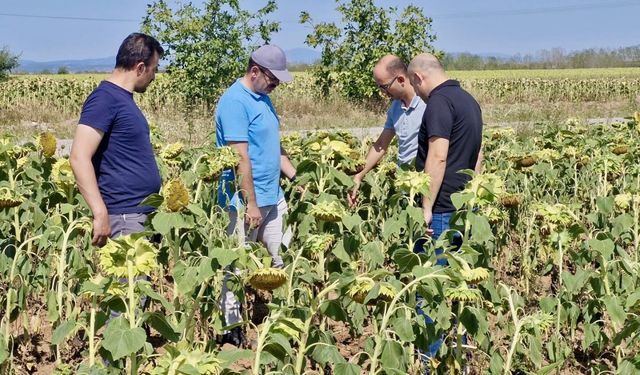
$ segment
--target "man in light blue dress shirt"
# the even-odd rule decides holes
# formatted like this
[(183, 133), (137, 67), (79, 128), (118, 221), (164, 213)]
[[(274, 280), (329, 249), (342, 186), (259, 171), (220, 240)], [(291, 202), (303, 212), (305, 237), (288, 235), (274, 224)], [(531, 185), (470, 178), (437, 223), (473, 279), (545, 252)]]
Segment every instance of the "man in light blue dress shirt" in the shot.
[(408, 79), (407, 66), (400, 58), (394, 55), (387, 55), (380, 59), (373, 70), (373, 76), (380, 90), (387, 96), (393, 100), (387, 112), (386, 122), (382, 132), (367, 154), (364, 169), (353, 177), (354, 186), (348, 195), (349, 205), (355, 205), (360, 185), (366, 174), (377, 165), (386, 152), (394, 136), (398, 137), (399, 150), (398, 155), (398, 165), (410, 163), (416, 156), (418, 145), (418, 135), (426, 105), (422, 99), (416, 94)]

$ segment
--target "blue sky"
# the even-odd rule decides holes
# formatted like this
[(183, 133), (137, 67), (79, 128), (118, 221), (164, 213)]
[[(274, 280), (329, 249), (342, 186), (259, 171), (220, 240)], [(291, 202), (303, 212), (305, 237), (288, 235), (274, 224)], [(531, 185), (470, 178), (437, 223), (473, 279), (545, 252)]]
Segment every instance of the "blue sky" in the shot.
[[(560, 47), (568, 51), (594, 47), (616, 48), (640, 43), (637, 18), (640, 13), (640, 0), (547, 0), (527, 1), (505, 0), (431, 0), (413, 1), (407, 0), (385, 1), (377, 0), (376, 4), (385, 6), (414, 4), (423, 8), (426, 15), (434, 19), (433, 28), (438, 37), (435, 47), (450, 52), (495, 53), (509, 54), (520, 53), (534, 53), (539, 50)], [(139, 22), (112, 22), (20, 17), (14, 15), (35, 15), (59, 17), (100, 18), (141, 20), (145, 13), (147, 1), (128, 0), (1, 0), (0, 4), (0, 47), (7, 46), (13, 53), (21, 53), (21, 58), (40, 61), (51, 60), (96, 58), (114, 56), (121, 41), (128, 33), (139, 29)], [(339, 15), (335, 10), (335, 0), (302, 1), (279, 0), (277, 12), (271, 18), (282, 22), (282, 29), (272, 40), (285, 49), (304, 47), (304, 39), (309, 30), (296, 22), (300, 11), (307, 10), (317, 21), (339, 21)], [(265, 3), (265, 0), (240, 0), (245, 9), (254, 9)], [(192, 0), (197, 3), (203, 0)]]

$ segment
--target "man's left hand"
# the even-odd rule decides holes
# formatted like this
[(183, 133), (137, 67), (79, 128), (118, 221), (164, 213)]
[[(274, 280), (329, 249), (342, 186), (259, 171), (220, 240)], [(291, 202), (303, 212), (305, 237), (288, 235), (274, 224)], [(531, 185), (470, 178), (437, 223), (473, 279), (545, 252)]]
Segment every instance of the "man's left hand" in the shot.
[(431, 229), (432, 215), (432, 210), (429, 206), (429, 208), (423, 208), (423, 212), (425, 223), (427, 228), (426, 233), (429, 237), (433, 235), (433, 229)]

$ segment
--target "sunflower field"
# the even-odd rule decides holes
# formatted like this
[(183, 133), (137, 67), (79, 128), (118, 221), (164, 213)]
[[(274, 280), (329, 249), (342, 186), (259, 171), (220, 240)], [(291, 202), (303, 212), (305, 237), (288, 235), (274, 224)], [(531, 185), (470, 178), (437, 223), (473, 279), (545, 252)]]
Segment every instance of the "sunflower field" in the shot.
[[(575, 121), (539, 129), (486, 128), (484, 138), (485, 166), (453, 200), (459, 210), (452, 220), (452, 229), (428, 244), (426, 253), (413, 253), (414, 244), (424, 237), (425, 227), (421, 209), (413, 205), (416, 195), (430, 191), (428, 175), (395, 166), (395, 151), (388, 152), (383, 163), (365, 177), (356, 207), (346, 206), (346, 195), (371, 143), (343, 132), (286, 135), (281, 141), (297, 168), (296, 187), (283, 180), (289, 206), (286, 223), (293, 237), (281, 250), (286, 267), (274, 270), (265, 247), (226, 233), (228, 214), (217, 203), (218, 175), (239, 163), (231, 149), (210, 147), (190, 148), (166, 142), (153, 126), (151, 137), (166, 186), (144, 202), (157, 208), (145, 224), (146, 232), (112, 239), (103, 248), (92, 247), (90, 211), (79, 193), (67, 158), (55, 156), (56, 137), (46, 132), (27, 144), (5, 137), (0, 142), (0, 374), (54, 373), (59, 374), (396, 374), (446, 373), (529, 374), (638, 373), (640, 367), (640, 113), (623, 122), (611, 125), (587, 126)], [(249, 338), (243, 348), (218, 343), (225, 328), (219, 303), (224, 283), (242, 299), (244, 319), (241, 326)], [(437, 339), (445, 340), (436, 358), (428, 360), (419, 354)], [(462, 246), (455, 251), (450, 243), (454, 234), (462, 238)], [(436, 246), (446, 249), (438, 258), (433, 254)], [(438, 259), (447, 259), (446, 267), (435, 264)]]

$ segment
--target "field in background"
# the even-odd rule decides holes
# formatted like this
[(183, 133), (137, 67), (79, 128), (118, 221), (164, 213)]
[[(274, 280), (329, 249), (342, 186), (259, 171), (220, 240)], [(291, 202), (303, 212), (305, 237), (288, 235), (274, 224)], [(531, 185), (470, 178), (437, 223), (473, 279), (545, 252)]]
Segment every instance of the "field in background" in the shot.
[(640, 78), (640, 68), (594, 68), (592, 69), (532, 69), (528, 70), (524, 69), (498, 70), (479, 70), (457, 71), (448, 71), (449, 75), (456, 79), (489, 79), (493, 78), (498, 79), (539, 78), (554, 79), (563, 79), (561, 78), (574, 79), (605, 78), (627, 78), (629, 79)]
[[(461, 81), (462, 85), (477, 98), (483, 109), (484, 120), (489, 125), (509, 123), (530, 124), (564, 121), (568, 118), (595, 118), (624, 116), (640, 109), (640, 68), (613, 68), (607, 69), (522, 70), (486, 71), (451, 71), (450, 76)], [(21, 138), (29, 137), (45, 128), (51, 130), (60, 138), (71, 138), (82, 103), (98, 82), (108, 75), (97, 74), (42, 75), (17, 75), (0, 85), (0, 133), (9, 133)], [(319, 97), (310, 73), (296, 72), (294, 82), (280, 87), (273, 93), (272, 98), (279, 112), (284, 130), (330, 129), (379, 126), (383, 124), (387, 103), (352, 103), (335, 95)], [(194, 145), (202, 144), (213, 131), (212, 108), (199, 107), (185, 115), (178, 97), (166, 77), (161, 74), (146, 93), (135, 97), (150, 120), (156, 123), (169, 139), (178, 140)]]

